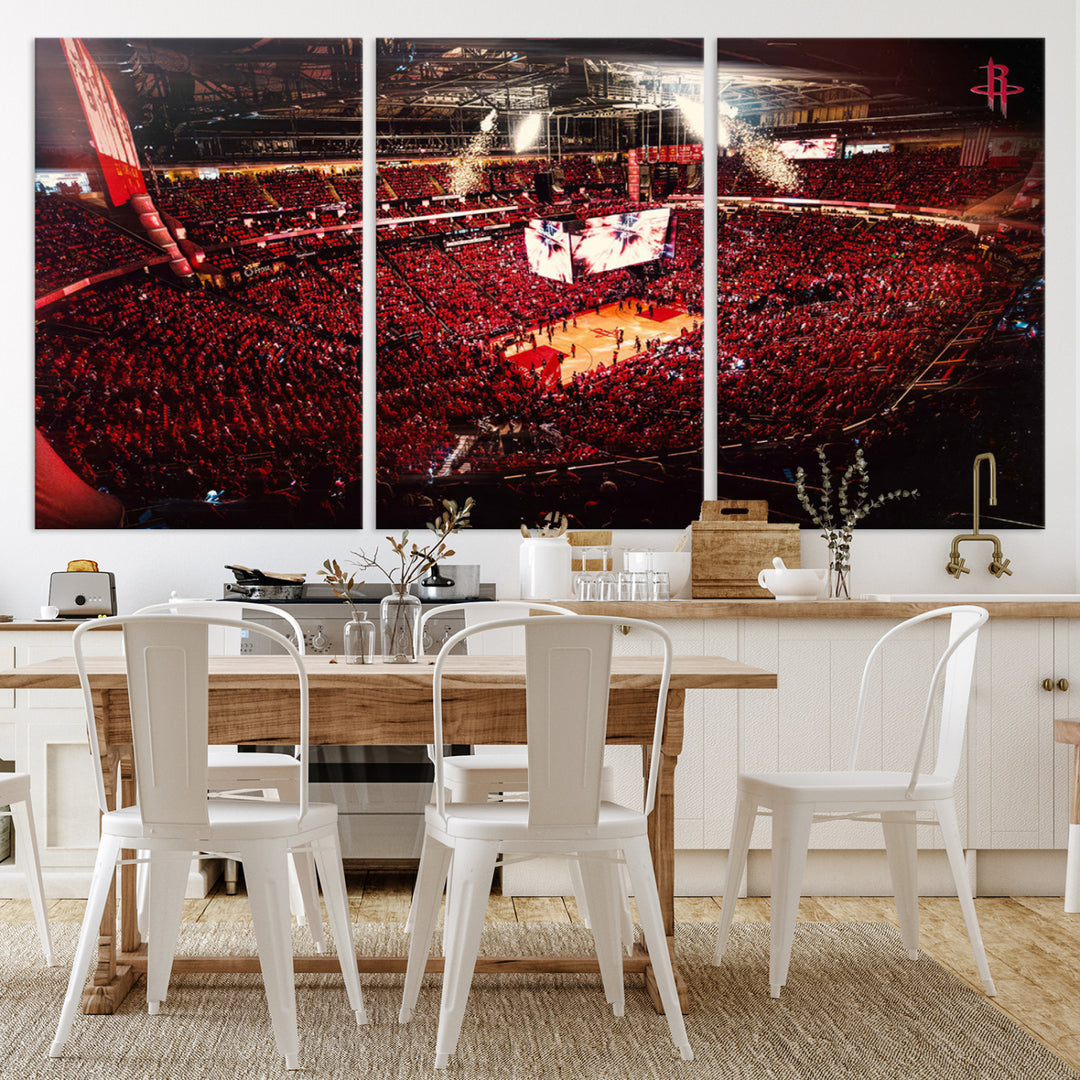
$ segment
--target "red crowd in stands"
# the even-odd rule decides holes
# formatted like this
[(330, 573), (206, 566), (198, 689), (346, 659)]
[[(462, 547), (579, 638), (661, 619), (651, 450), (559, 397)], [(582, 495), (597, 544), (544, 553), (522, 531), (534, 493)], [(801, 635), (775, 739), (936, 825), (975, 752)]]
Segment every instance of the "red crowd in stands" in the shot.
[[(164, 184), (157, 205), (183, 220), (221, 271), (253, 270), (254, 277), (226, 289), (183, 290), (146, 278), (81, 294), (49, 312), (38, 336), (38, 411), (41, 427), (62, 457), (93, 483), (158, 497), (200, 498), (211, 488), (248, 496), (286, 491), (296, 503), (316, 473), (337, 491), (359, 481), (361, 304), (359, 235), (330, 227), (359, 221), (360, 171), (326, 173), (274, 171)], [(701, 332), (699, 328), (553, 387), (497, 354), (494, 337), (629, 297), (701, 313), (702, 222), (698, 212), (677, 211), (676, 256), (651, 278), (621, 270), (566, 284), (539, 278), (527, 266), (519, 227), (528, 218), (550, 210), (529, 192), (542, 158), (491, 164), (481, 192), (457, 199), (433, 199), (450, 187), (445, 163), (379, 169), (380, 220), (443, 213), (436, 221), (379, 225), (377, 254), (379, 479), (392, 488), (400, 477), (544, 467), (560, 469), (553, 483), (574, 483), (565, 466), (637, 454), (679, 454), (701, 446)], [(720, 442), (780, 440), (877, 410), (995, 288), (994, 270), (974, 256), (965, 230), (889, 220), (739, 210), (718, 227)], [(803, 187), (815, 197), (912, 202), (983, 197), (1005, 174), (960, 169), (946, 151), (923, 155), (867, 155), (845, 162), (802, 163)], [(148, 250), (63, 200), (38, 200), (38, 291), (84, 276), (89, 267), (133, 261)], [(568, 193), (559, 205), (585, 218), (627, 210), (621, 167), (575, 158), (562, 162)], [(507, 225), (485, 242), (443, 249), (445, 235)], [(734, 192), (753, 189), (736, 161), (721, 159), (721, 183)], [(265, 241), (266, 234), (313, 230), (325, 234)], [(485, 211), (467, 218), (444, 216), (461, 208)]]
[(959, 208), (984, 200), (1021, 180), (1029, 172), (1030, 164), (960, 166), (960, 148), (953, 148), (901, 153), (885, 152), (857, 154), (845, 159), (812, 159), (796, 161), (799, 182), (795, 188), (783, 190), (754, 174), (740, 155), (720, 157), (718, 164), (718, 189), (721, 195), (784, 196), (816, 199)]
[(59, 195), (39, 195), (35, 199), (35, 291), (39, 296), (98, 272), (142, 260), (152, 253), (149, 247), (120, 232), (106, 221), (79, 205)]

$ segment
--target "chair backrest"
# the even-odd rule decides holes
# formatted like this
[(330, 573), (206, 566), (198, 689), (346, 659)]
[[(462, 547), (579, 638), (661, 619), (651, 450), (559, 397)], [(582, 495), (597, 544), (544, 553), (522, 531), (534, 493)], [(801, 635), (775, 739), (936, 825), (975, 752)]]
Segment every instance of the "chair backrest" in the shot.
[[(100, 809), (106, 813), (107, 807), (92, 692), (83, 651), (84, 636), (97, 630), (121, 629), (123, 636), (138, 807), (144, 824), (199, 824), (207, 822), (209, 627), (237, 625), (235, 619), (212, 616), (163, 613), (115, 617), (84, 622), (73, 631), (73, 648), (87, 715), (88, 737), (95, 767)], [(283, 635), (258, 623), (241, 623), (248, 632), (272, 639), (291, 657), (296, 670), (299, 689), (300, 820), (307, 813), (308, 684), (304, 661), (295, 646)]]
[(595, 823), (598, 815), (612, 663), (612, 630), (617, 626), (637, 628), (660, 639), (662, 651), (645, 811), (649, 814), (654, 806), (673, 653), (670, 634), (655, 623), (622, 617), (574, 615), (564, 616), (530, 617), (484, 623), (459, 631), (444, 643), (435, 662), (433, 693), (437, 812), (445, 817), (445, 792), (443, 782), (443, 670), (449, 655), (457, 643), (477, 635), (521, 626), (525, 634), (526, 709), (529, 783), (529, 823), (533, 826)]
[[(304, 632), (295, 617), (286, 610), (272, 605), (248, 603), (243, 600), (218, 601), (200, 598), (179, 598), (174, 596), (168, 601), (145, 606), (135, 611), (137, 615), (168, 612), (175, 614), (186, 614), (219, 617), (231, 624), (245, 621), (247, 612), (272, 615), (284, 621), (290, 628), (294, 636), (294, 643), (301, 654), (305, 654)], [(229, 629), (235, 629), (234, 625), (230, 625)]]
[[(549, 614), (573, 615), (569, 609), (552, 604), (523, 601), (497, 601), (449, 603), (425, 611), (421, 619), (420, 635), (422, 641), (427, 622), (434, 617), (443, 617), (451, 612), (462, 611), (465, 616), (465, 623), (468, 628), (490, 621), (525, 618), (533, 611), (539, 611)], [(523, 655), (525, 650), (524, 633), (519, 627), (513, 627), (500, 632), (493, 632), (466, 641), (466, 648), (471, 655)]]
[(937, 754), (932, 771), (934, 775), (954, 776), (959, 768), (974, 672), (978, 632), (990, 616), (984, 608), (971, 605), (954, 605), (919, 614), (893, 627), (876, 643), (867, 660), (860, 687), (849, 766), (850, 770), (855, 770), (864, 718), (864, 711), (878, 655), (887, 643), (916, 625), (942, 617), (950, 617), (949, 641), (935, 665), (928, 690), (908, 791), (912, 792), (920, 775), (924, 773), (923, 760), (929, 739), (940, 687), (943, 681)]

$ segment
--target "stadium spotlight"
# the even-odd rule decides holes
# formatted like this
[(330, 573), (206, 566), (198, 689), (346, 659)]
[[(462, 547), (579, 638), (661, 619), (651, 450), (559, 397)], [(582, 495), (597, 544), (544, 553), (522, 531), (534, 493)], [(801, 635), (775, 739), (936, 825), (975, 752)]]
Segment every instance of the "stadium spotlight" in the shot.
[(704, 111), (702, 103), (687, 97), (680, 96), (676, 98), (676, 103), (690, 132), (698, 138), (702, 138), (704, 127)]
[(535, 112), (528, 115), (517, 127), (514, 144), (514, 154), (520, 154), (532, 147), (538, 140), (542, 128), (543, 118), (541, 114)]

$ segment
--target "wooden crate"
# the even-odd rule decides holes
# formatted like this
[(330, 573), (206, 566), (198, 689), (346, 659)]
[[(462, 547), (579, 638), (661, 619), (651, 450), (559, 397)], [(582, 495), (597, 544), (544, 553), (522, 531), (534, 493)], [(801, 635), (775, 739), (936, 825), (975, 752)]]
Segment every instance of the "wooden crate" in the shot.
[(702, 506), (702, 520), (692, 523), (692, 597), (707, 599), (730, 598), (771, 598), (772, 594), (758, 586), (757, 577), (762, 569), (771, 568), (775, 556), (781, 557), (789, 568), (800, 568), (801, 550), (799, 528), (796, 524), (770, 524), (767, 520), (767, 503), (763, 501), (706, 501)]

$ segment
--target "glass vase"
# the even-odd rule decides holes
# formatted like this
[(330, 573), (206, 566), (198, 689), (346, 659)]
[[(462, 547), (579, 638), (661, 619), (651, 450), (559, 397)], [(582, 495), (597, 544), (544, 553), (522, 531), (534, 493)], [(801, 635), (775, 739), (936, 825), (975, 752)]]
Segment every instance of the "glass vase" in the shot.
[(416, 663), (421, 651), (419, 639), (420, 618), (422, 607), (420, 599), (410, 593), (405, 585), (394, 585), (392, 592), (382, 599), (380, 605), (380, 618), (383, 656), (386, 663)]
[(375, 628), (373, 623), (365, 617), (352, 618), (344, 627), (344, 643), (345, 663), (350, 664), (372, 664), (374, 660), (374, 650)]
[(839, 530), (826, 530), (829, 551), (828, 594), (829, 599), (850, 599), (850, 554), (851, 532), (843, 533)]

